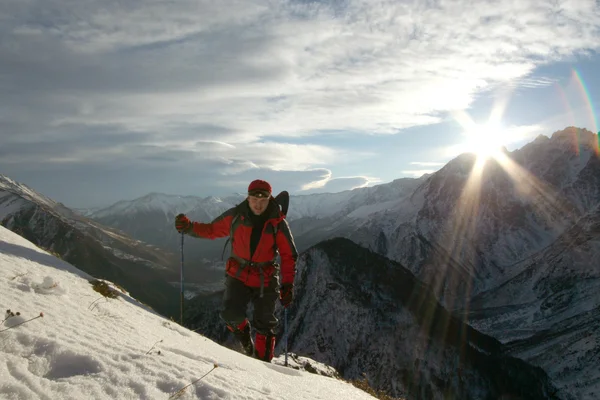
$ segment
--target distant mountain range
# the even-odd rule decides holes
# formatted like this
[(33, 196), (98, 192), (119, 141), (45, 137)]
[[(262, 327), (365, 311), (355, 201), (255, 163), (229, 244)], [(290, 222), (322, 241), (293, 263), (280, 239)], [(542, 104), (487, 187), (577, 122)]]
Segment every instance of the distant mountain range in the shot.
[[(116, 228), (128, 235), (147, 243), (162, 247), (172, 252), (179, 252), (181, 243), (179, 235), (174, 228), (174, 218), (179, 213), (185, 213), (194, 221), (209, 222), (225, 211), (235, 206), (244, 200), (246, 196), (241, 194), (233, 194), (224, 198), (208, 197), (179, 196), (156, 193), (152, 193), (131, 201), (121, 201), (109, 207), (87, 212), (88, 217), (102, 224)], [(337, 226), (339, 222), (368, 215), (412, 192), (426, 177), (420, 179), (402, 178), (389, 184), (332, 194), (315, 194), (304, 196), (291, 196), (288, 216), (297, 247), (301, 251), (320, 241), (332, 237), (330, 227)], [(223, 258), (227, 258), (230, 249), (225, 248), (226, 239), (208, 240), (189, 238), (184, 244), (185, 261), (187, 265), (186, 280), (190, 286), (190, 290), (203, 291), (210, 291), (222, 284), (223, 272)]]
[[(185, 213), (193, 220), (201, 222), (209, 222), (228, 209), (237, 205), (245, 199), (247, 195), (235, 194), (222, 198), (210, 197), (179, 196), (156, 193), (152, 193), (134, 200), (119, 202), (109, 207), (84, 211), (88, 217), (119, 229), (148, 243), (169, 247), (178, 246), (177, 233), (174, 229), (174, 217), (179, 213)], [(291, 196), (290, 205), (287, 220), (298, 225), (294, 231), (295, 238), (300, 238), (305, 230), (312, 231), (318, 230), (318, 227), (342, 218), (360, 219), (396, 203), (401, 198), (413, 192), (419, 184), (423, 182), (427, 175), (419, 179), (405, 178), (396, 180), (388, 184), (334, 193)], [(211, 255), (221, 256), (222, 245), (207, 247)]]

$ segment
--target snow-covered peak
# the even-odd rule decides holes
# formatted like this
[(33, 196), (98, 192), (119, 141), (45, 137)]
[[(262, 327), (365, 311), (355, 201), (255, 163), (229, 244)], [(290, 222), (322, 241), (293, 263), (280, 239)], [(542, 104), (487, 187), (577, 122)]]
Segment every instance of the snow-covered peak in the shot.
[[(597, 152), (598, 135), (583, 129), (568, 128), (549, 137), (542, 137), (518, 150), (505, 154), (508, 161), (488, 160), (480, 176), (472, 175), (475, 158), (473, 154), (464, 154), (454, 159), (423, 182), (411, 195), (400, 200), (392, 207), (370, 215), (353, 232), (344, 234), (367, 247), (379, 251), (392, 259), (405, 262), (418, 277), (427, 282), (435, 281), (439, 275), (438, 266), (445, 265), (449, 270), (454, 264), (458, 283), (467, 275), (471, 283), (470, 294), (493, 287), (520, 272), (517, 263), (547, 246), (589, 209), (597, 206), (600, 195), (600, 158)], [(457, 295), (464, 298), (464, 294), (457, 290)]]
[(60, 204), (51, 199), (38, 193), (24, 184), (13, 180), (5, 175), (0, 174), (0, 191), (5, 191), (24, 198), (27, 200), (32, 201), (38, 204), (42, 204), (54, 208)]
[(151, 193), (134, 200), (126, 200), (120, 201), (107, 208), (104, 208), (93, 213), (94, 218), (101, 218), (109, 215), (124, 214), (135, 212), (162, 211), (164, 213), (172, 212), (175, 209), (187, 210), (193, 208), (199, 202), (199, 198), (191, 196), (185, 196), (171, 195), (160, 193)]
[(513, 154), (522, 157), (540, 159), (549, 157), (548, 155), (556, 157), (565, 154), (579, 154), (583, 152), (591, 152), (597, 155), (599, 142), (597, 134), (586, 129), (573, 127), (568, 127), (563, 130), (553, 132), (550, 138), (541, 134), (534, 140), (521, 148), (514, 151)]
[(50, 212), (54, 212), (71, 217), (75, 217), (74, 212), (62, 204), (51, 199), (37, 192), (26, 185), (0, 174), (0, 221), (10, 214), (32, 204), (36, 204)]
[(172, 195), (168, 194), (154, 192), (133, 200), (122, 200), (108, 207), (97, 210), (91, 213), (89, 216), (95, 219), (102, 219), (127, 215), (131, 215), (153, 213), (159, 213), (160, 215), (171, 216), (179, 213), (208, 215), (210, 218), (214, 218), (227, 209), (234, 206), (243, 200), (246, 196), (239, 194), (235, 194), (225, 197), (219, 197), (211, 196), (205, 197)]
[(41, 250), (12, 232), (0, 226), (0, 306), (16, 315), (0, 315), (0, 394), (0, 398), (95, 399), (197, 399), (220, 398), (245, 399), (284, 398), (289, 400), (302, 399), (373, 399), (370, 395), (343, 381), (256, 360), (223, 347), (208, 339), (152, 312), (127, 293), (108, 282), (109, 290), (117, 297), (108, 299), (92, 288), (89, 275)]
[(565, 142), (569, 142), (581, 146), (583, 145), (588, 146), (591, 148), (597, 148), (598, 144), (598, 135), (595, 133), (583, 128), (579, 128), (571, 126), (559, 131), (554, 132), (551, 136), (551, 141)]
[(513, 152), (511, 158), (533, 176), (546, 182), (556, 189), (561, 189), (573, 184), (577, 179), (582, 170), (586, 167), (592, 158), (598, 158), (598, 135), (585, 129), (570, 127), (560, 131), (554, 132), (549, 139), (535, 141)]
[(401, 178), (385, 184), (333, 193), (325, 193), (291, 196), (288, 216), (289, 220), (304, 218), (319, 218), (340, 217), (361, 218), (377, 211), (388, 209), (404, 197), (409, 195), (422, 183), (429, 177), (425, 175), (419, 178)]

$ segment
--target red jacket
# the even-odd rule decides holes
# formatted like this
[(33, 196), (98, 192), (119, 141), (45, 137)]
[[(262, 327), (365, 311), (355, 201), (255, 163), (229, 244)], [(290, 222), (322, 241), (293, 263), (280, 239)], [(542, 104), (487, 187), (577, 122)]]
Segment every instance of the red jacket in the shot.
[[(269, 206), (265, 212), (267, 217), (259, 242), (254, 253), (250, 259), (250, 240), (253, 226), (249, 216), (251, 212), (247, 200), (237, 206), (226, 211), (210, 223), (193, 222), (193, 230), (190, 235), (204, 238), (213, 239), (231, 236), (232, 256), (227, 260), (226, 269), (227, 274), (244, 282), (247, 286), (260, 287), (262, 282), (266, 287), (278, 266), (275, 261), (278, 252), (281, 258), (281, 283), (294, 283), (296, 268), (297, 250), (288, 224), (275, 201), (271, 199)], [(256, 265), (244, 264), (244, 262), (261, 263)]]

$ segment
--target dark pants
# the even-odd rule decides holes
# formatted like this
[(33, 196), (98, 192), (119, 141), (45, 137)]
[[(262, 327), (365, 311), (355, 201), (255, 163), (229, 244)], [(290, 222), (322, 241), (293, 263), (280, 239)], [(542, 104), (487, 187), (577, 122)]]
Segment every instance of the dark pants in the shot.
[(225, 283), (225, 291), (223, 301), (223, 309), (221, 313), (221, 318), (232, 328), (238, 327), (246, 318), (247, 306), (252, 301), (254, 309), (252, 324), (258, 333), (265, 335), (274, 334), (273, 330), (278, 322), (274, 314), (276, 302), (279, 297), (278, 281), (278, 276), (273, 276), (268, 285), (263, 288), (263, 297), (260, 297), (260, 288), (249, 287), (239, 280), (227, 275)]

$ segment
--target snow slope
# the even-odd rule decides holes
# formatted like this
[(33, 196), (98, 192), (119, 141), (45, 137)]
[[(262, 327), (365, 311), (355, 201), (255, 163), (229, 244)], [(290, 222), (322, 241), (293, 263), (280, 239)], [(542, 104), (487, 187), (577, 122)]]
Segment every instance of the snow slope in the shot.
[[(205, 377), (189, 387), (177, 398), (186, 399), (369, 399), (370, 395), (342, 381), (252, 359), (225, 348), (150, 311), (127, 294), (117, 290), (118, 298), (108, 299), (93, 290), (87, 274), (39, 249), (29, 242), (0, 226), (0, 307), (21, 313), (0, 323), (0, 399), (168, 399), (170, 395), (208, 373)], [(36, 316), (42, 316), (22, 325), (15, 325)]]

